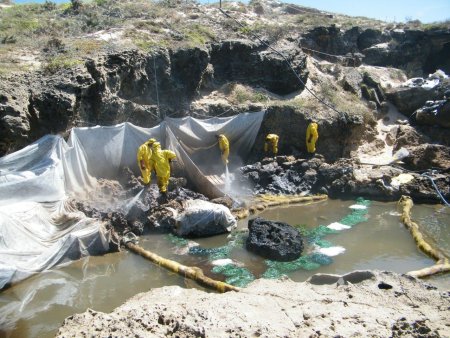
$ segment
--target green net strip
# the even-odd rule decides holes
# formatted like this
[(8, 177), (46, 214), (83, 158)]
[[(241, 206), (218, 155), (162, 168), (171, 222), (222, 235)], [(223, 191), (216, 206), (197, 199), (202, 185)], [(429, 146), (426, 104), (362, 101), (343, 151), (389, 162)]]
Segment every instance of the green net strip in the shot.
[(250, 271), (245, 268), (237, 266), (233, 264), (229, 264), (221, 266), (216, 266), (211, 270), (215, 273), (219, 273), (227, 276), (225, 281), (229, 284), (239, 287), (245, 287), (256, 278), (254, 276)]
[[(266, 260), (267, 269), (262, 276), (264, 278), (277, 279), (289, 272), (295, 271), (300, 269), (309, 271), (317, 269), (321, 266), (330, 264), (334, 261), (331, 257), (317, 252), (313, 252), (302, 256), (296, 260), (288, 262), (282, 262)], [(201, 256), (208, 256), (208, 260), (213, 261), (219, 259), (229, 258), (231, 251), (235, 247), (244, 245), (245, 239), (247, 235), (243, 232), (235, 232), (230, 235), (230, 239), (227, 245), (215, 248), (205, 248), (198, 246), (189, 248), (189, 254)], [(256, 278), (248, 269), (231, 264), (222, 266), (216, 266), (211, 270), (215, 273), (223, 274), (226, 278), (227, 283), (240, 287), (244, 287)], [(339, 233), (336, 230), (330, 229), (326, 226), (322, 225), (312, 229), (308, 229), (305, 225), (296, 225), (297, 228), (304, 238), (306, 245), (316, 245), (325, 248), (333, 246), (331, 242), (323, 239), (326, 235)], [(349, 226), (353, 226), (359, 223), (367, 221), (368, 208), (365, 209), (352, 209), (351, 213), (342, 218), (339, 222)], [(169, 240), (174, 244), (178, 246), (184, 246), (188, 245), (188, 240), (173, 235), (169, 235)], [(355, 204), (369, 207), (371, 202), (362, 198), (357, 198)]]
[(188, 245), (189, 240), (177, 236), (172, 234), (168, 234), (167, 237), (169, 241), (173, 244), (178, 247), (182, 247)]
[(351, 213), (340, 220), (339, 223), (350, 226), (353, 226), (359, 223), (367, 221), (368, 206), (369, 207), (371, 202), (362, 198), (357, 198), (355, 204), (358, 205), (364, 206), (367, 208), (365, 209), (352, 209)]

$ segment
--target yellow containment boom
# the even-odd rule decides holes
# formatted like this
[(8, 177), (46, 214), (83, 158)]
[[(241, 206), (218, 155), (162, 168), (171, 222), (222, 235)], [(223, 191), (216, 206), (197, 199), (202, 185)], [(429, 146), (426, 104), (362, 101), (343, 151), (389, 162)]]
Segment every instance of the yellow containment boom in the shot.
[(450, 264), (448, 258), (438, 249), (433, 246), (425, 240), (418, 224), (412, 221), (410, 215), (413, 204), (413, 202), (411, 198), (407, 196), (402, 196), (397, 204), (402, 207), (402, 211), (401, 220), (406, 227), (407, 227), (420, 250), (436, 261), (435, 265), (420, 270), (407, 272), (407, 274), (418, 278), (422, 278), (439, 273), (450, 272)]
[(178, 274), (182, 276), (190, 279), (195, 281), (199, 284), (206, 287), (210, 288), (222, 293), (229, 291), (238, 291), (241, 289), (239, 288), (221, 281), (214, 280), (204, 275), (203, 271), (197, 267), (191, 267), (180, 264), (179, 263), (162, 257), (152, 252), (146, 250), (130, 241), (125, 243), (125, 246), (131, 251), (145, 258), (162, 267)]

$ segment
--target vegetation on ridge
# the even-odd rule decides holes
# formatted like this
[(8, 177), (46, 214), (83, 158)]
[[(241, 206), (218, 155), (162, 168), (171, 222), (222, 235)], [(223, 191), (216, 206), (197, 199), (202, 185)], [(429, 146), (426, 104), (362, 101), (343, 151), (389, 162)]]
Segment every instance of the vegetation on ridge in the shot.
[(229, 12), (239, 17), (244, 26), (240, 26), (217, 11), (218, 3), (200, 6), (193, 2), (167, 0), (161, 1), (135, 0), (96, 0), (88, 1), (74, 0), (60, 5), (48, 0), (41, 4), (14, 5), (0, 8), (0, 74), (14, 71), (41, 68), (50, 72), (62, 67), (68, 67), (81, 63), (83, 59), (99, 53), (127, 48), (136, 48), (146, 52), (156, 47), (194, 47), (222, 39), (251, 37), (255, 34), (263, 36), (270, 44), (295, 33), (303, 32), (320, 25), (335, 25), (345, 29), (355, 26), (379, 28), (420, 28), (429, 29), (443, 27), (450, 27), (449, 21), (435, 25), (422, 25), (417, 20), (404, 24), (394, 24), (366, 18), (332, 14), (301, 6), (286, 3), (283, 11), (265, 11), (265, 3), (259, 0), (252, 0), (248, 5), (234, 2), (223, 2), (221, 6)]

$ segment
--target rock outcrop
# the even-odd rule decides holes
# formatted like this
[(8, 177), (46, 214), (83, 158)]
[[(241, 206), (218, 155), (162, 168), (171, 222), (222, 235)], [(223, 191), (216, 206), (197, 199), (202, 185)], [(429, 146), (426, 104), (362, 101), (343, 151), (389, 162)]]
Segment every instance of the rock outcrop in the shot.
[(251, 154), (248, 160), (251, 163), (261, 160), (264, 155), (263, 147), (266, 135), (273, 132), (281, 137), (278, 146), (280, 154), (293, 155), (299, 157), (307, 153), (305, 137), (307, 127), (310, 121), (318, 121), (319, 139), (316, 145), (317, 152), (323, 155), (327, 160), (332, 161), (342, 157), (349, 156), (352, 145), (352, 143), (361, 143), (368, 129), (365, 123), (363, 113), (358, 113), (352, 114), (344, 112), (335, 114), (328, 112), (315, 113), (302, 107), (296, 108), (288, 106), (275, 106), (267, 108), (267, 112), (258, 134)]
[(301, 84), (307, 81), (306, 56), (298, 49), (286, 49), (285, 57), (303, 81), (301, 83), (285, 60), (262, 44), (246, 40), (220, 42), (204, 48), (191, 48), (175, 50), (163, 49), (148, 55), (135, 50), (130, 50), (102, 55), (86, 61), (84, 65), (72, 70), (65, 70), (51, 76), (38, 73), (29, 76), (8, 78), (2, 81), (0, 89), (0, 156), (13, 151), (49, 133), (66, 133), (72, 126), (110, 125), (127, 121), (143, 127), (150, 127), (156, 125), (166, 116), (184, 116), (189, 109), (193, 98), (212, 81), (215, 85), (236, 82), (262, 87), (276, 94), (284, 95), (303, 88)]
[(423, 125), (438, 126), (450, 129), (450, 97), (449, 99), (432, 101), (427, 101), (424, 106), (416, 111), (415, 116), (416, 120), (419, 125)]
[[(450, 135), (449, 131), (450, 125), (450, 81), (447, 75), (440, 71), (438, 71), (426, 78), (414, 78), (407, 81), (401, 86), (386, 90), (386, 96), (388, 100), (395, 104), (399, 111), (407, 117), (415, 127), (415, 133), (420, 135), (420, 143), (414, 142), (414, 144), (423, 144), (423, 142), (429, 142), (438, 143), (446, 146), (450, 146)], [(406, 139), (399, 136), (397, 143), (405, 143)], [(398, 144), (394, 148), (399, 149)]]
[[(432, 202), (440, 202), (440, 197), (435, 188), (433, 182), (445, 199), (450, 199), (450, 178), (447, 173), (449, 166), (448, 147), (436, 145), (418, 145), (408, 148), (410, 155), (403, 159), (404, 164), (380, 165), (360, 164), (351, 159), (340, 159), (331, 163), (326, 162), (322, 156), (318, 155), (311, 159), (278, 156), (274, 159), (267, 158), (260, 162), (240, 168), (240, 174), (236, 178), (241, 186), (245, 186), (244, 182), (248, 182), (249, 192), (257, 194), (296, 194), (325, 193), (334, 198), (348, 198), (352, 196), (359, 196), (379, 200), (397, 200), (403, 195), (410, 195), (415, 201)], [(403, 174), (409, 174), (411, 179), (406, 182), (397, 183), (398, 177)], [(414, 171), (424, 171), (435, 168), (440, 170), (436, 173), (427, 172), (426, 176)]]
[[(402, 86), (388, 90), (386, 94), (387, 98), (393, 103), (394, 103), (400, 112), (409, 117), (413, 115), (416, 111), (420, 109), (421, 113), (428, 112), (433, 112), (437, 115), (440, 114), (441, 109), (444, 108), (445, 102), (447, 101), (446, 94), (450, 89), (450, 81), (446, 75), (441, 72), (437, 72), (426, 78), (414, 78), (407, 80)], [(439, 102), (433, 103), (429, 101), (441, 100)]]
[(345, 30), (334, 25), (317, 27), (304, 34), (300, 40), (301, 46), (326, 54), (320, 54), (321, 58), (334, 62), (341, 56), (342, 61), (353, 63), (356, 58), (354, 54), (362, 54), (362, 63), (377, 66), (389, 66), (408, 70), (412, 76), (421, 76), (431, 73), (440, 68), (450, 74), (450, 62), (447, 57), (450, 49), (450, 31), (441, 29), (422, 30), (406, 29), (380, 29), (355, 27)]
[(442, 145), (430, 144), (426, 144), (413, 147), (409, 147), (407, 148), (410, 153), (410, 155), (403, 160), (405, 163), (405, 167), (410, 170), (419, 171), (431, 169), (442, 169), (446, 170), (450, 168), (450, 152), (448, 147)]
[(250, 251), (266, 258), (278, 261), (291, 261), (299, 258), (303, 250), (303, 240), (301, 235), (298, 230), (286, 223), (267, 220), (258, 217), (248, 221), (248, 225), (249, 233), (246, 242), (246, 248)]

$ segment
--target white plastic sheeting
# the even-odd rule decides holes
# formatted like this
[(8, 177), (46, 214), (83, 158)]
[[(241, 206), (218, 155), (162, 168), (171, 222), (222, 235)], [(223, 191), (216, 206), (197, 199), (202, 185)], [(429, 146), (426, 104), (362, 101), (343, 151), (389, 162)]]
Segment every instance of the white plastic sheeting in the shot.
[(164, 123), (152, 128), (143, 128), (135, 126), (130, 123), (123, 123), (115, 126), (103, 126), (76, 128), (72, 129), (69, 140), (69, 144), (78, 144), (83, 149), (86, 160), (86, 169), (92, 176), (96, 177), (118, 179), (120, 174), (120, 170), (127, 166), (136, 173), (139, 173), (136, 157), (137, 148), (148, 139), (152, 137), (160, 141), (164, 148)]
[(0, 159), (0, 289), (11, 283), (17, 282), (33, 274), (86, 255), (102, 253), (108, 250), (110, 235), (102, 223), (96, 220), (87, 218), (84, 214), (75, 210), (69, 201), (68, 196), (82, 197), (95, 186), (96, 180), (88, 174), (83, 149), (77, 144), (68, 145), (61, 137), (49, 135), (23, 149)]
[(117, 179), (124, 167), (128, 167), (136, 174), (140, 174), (136, 159), (136, 152), (138, 147), (149, 138), (155, 138), (160, 142), (162, 147), (174, 151), (177, 155), (176, 163), (177, 169), (182, 169), (196, 187), (201, 191), (207, 183), (202, 178), (203, 174), (218, 173), (223, 173), (224, 169), (220, 157), (220, 153), (217, 143), (216, 134), (225, 134), (230, 142), (230, 165), (235, 167), (240, 166), (247, 157), (252, 148), (264, 116), (264, 112), (257, 112), (253, 113), (246, 113), (230, 117), (217, 117), (199, 120), (191, 117), (179, 118), (167, 118), (158, 126), (151, 128), (142, 128), (126, 123), (108, 127), (102, 126), (79, 128), (74, 128), (70, 134), (69, 144), (78, 144), (83, 150), (86, 160), (86, 168), (91, 176)]
[(176, 164), (182, 168), (189, 179), (195, 185), (197, 190), (211, 198), (218, 197), (228, 192), (220, 190), (222, 188), (213, 185), (204, 175), (222, 175), (225, 170), (222, 163), (216, 135), (223, 134), (228, 138), (230, 145), (229, 165), (232, 169), (241, 166), (247, 158), (252, 148), (264, 117), (265, 112), (244, 113), (233, 117), (217, 117), (201, 120), (189, 117), (178, 119), (166, 118), (166, 146), (177, 154)]
[(183, 170), (200, 191), (219, 193), (205, 177), (205, 173), (217, 171), (224, 172), (215, 135), (223, 132), (230, 140), (230, 162), (237, 166), (244, 161), (252, 148), (265, 112), (241, 114), (233, 117), (198, 120), (193, 118), (167, 119), (155, 128), (141, 128), (128, 123), (108, 127), (102, 126), (72, 129), (68, 142), (59, 136), (48, 135), (19, 151), (0, 158), (0, 289), (7, 285), (21, 280), (35, 273), (86, 255), (108, 252), (110, 235), (102, 223), (96, 220), (87, 218), (84, 214), (75, 210), (71, 204), (72, 198), (86, 200), (93, 197), (98, 178), (119, 179), (124, 166), (139, 174), (136, 160), (137, 147), (152, 136), (160, 141), (163, 147), (176, 151), (178, 169)]
[(220, 156), (215, 135), (220, 134), (224, 134), (230, 142), (230, 162), (232, 163), (231, 159), (235, 159), (235, 165), (242, 163), (242, 159), (246, 158), (252, 148), (264, 116), (264, 112), (258, 113), (252, 113), (242, 114), (235, 117), (216, 117), (204, 120), (200, 120), (189, 117), (178, 119), (166, 118), (167, 125), (183, 149), (191, 158), (196, 163), (204, 168), (209, 163), (216, 162), (220, 165)]
[(110, 234), (99, 221), (88, 218), (82, 213), (73, 211), (63, 200), (59, 202), (40, 203), (34, 202), (22, 202), (5, 206), (0, 206), (0, 289), (9, 283), (13, 283), (24, 279), (33, 274), (87, 255), (100, 254), (108, 251), (109, 247)]
[(95, 179), (89, 176), (86, 170), (86, 161), (82, 150), (78, 145), (70, 146), (59, 136), (48, 135), (23, 149), (0, 159), (0, 206), (23, 201), (45, 202), (61, 200), (66, 197), (66, 191), (74, 193), (82, 193), (91, 188), (95, 185)]

